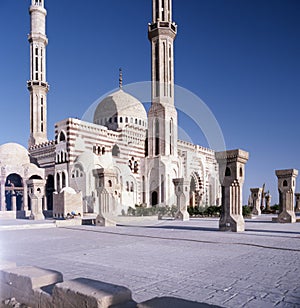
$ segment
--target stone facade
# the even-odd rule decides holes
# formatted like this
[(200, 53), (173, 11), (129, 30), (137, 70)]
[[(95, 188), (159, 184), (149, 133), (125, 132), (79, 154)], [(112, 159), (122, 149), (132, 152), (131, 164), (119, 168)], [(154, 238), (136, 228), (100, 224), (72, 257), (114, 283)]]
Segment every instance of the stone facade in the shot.
[(295, 196), (296, 178), (298, 174), (298, 170), (294, 169), (289, 169), (287, 170), (276, 170), (275, 172), (278, 179), (279, 201), (280, 211), (278, 216), (277, 221), (281, 223), (296, 223), (296, 218), (294, 210), (295, 202)]

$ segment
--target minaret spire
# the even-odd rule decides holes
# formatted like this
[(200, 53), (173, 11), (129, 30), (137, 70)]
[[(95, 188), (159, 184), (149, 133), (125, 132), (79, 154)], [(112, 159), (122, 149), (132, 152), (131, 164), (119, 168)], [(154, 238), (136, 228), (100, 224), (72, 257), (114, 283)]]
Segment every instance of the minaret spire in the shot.
[(123, 77), (122, 68), (119, 68), (119, 88), (122, 89), (123, 85)]
[(30, 46), (30, 79), (27, 83), (27, 86), (30, 93), (30, 130), (29, 147), (47, 141), (47, 95), (49, 88), (49, 86), (46, 80), (46, 47), (48, 43), (48, 39), (46, 35), (46, 18), (47, 12), (44, 7), (44, 0), (32, 0), (31, 5), (29, 10), (31, 22), (31, 30), (28, 39)]
[(177, 113), (174, 104), (174, 43), (177, 33), (177, 26), (172, 20), (172, 0), (152, 0), (153, 8), (152, 14), (153, 18), (152, 22), (148, 28), (148, 37), (151, 42), (152, 58), (152, 102), (148, 117), (148, 150), (149, 156), (168, 155), (177, 155)]

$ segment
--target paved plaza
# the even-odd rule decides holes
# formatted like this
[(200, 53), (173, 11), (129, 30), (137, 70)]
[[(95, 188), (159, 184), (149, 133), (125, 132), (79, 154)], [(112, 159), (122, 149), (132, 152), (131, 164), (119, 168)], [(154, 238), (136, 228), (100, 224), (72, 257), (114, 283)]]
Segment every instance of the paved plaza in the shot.
[[(263, 215), (256, 219), (246, 220), (246, 231), (242, 233), (222, 232), (218, 231), (218, 218), (199, 218), (184, 222), (165, 220), (124, 221), (124, 224), (117, 227), (73, 226), (57, 228), (50, 220), (40, 224), (32, 224), (28, 221), (16, 220), (12, 226), (9, 221), (2, 220), (0, 224), (1, 259), (15, 262), (19, 265), (30, 265), (57, 270), (63, 273), (65, 280), (80, 277), (90, 278), (125, 286), (132, 290), (134, 301), (141, 302), (154, 297), (169, 296), (224, 307), (300, 307), (300, 223), (292, 224), (279, 224), (271, 222), (271, 216)], [(6, 229), (9, 224), (11, 229)]]

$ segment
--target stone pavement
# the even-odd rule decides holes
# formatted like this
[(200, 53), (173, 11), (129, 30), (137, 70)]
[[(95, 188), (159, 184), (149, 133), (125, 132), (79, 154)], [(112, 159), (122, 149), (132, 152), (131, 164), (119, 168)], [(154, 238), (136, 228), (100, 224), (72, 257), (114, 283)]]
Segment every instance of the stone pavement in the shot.
[(43, 228), (16, 230), (5, 230), (0, 228), (0, 259), (15, 262), (19, 265), (37, 266), (62, 272), (65, 280), (82, 277), (125, 286), (132, 290), (134, 301), (141, 302), (157, 296), (174, 297), (224, 307), (300, 307), (300, 224), (279, 224), (271, 222), (271, 215), (263, 216), (246, 222), (246, 232), (240, 233), (222, 232), (218, 231), (218, 219), (192, 219), (186, 222), (149, 220), (140, 224), (136, 221), (126, 226), (125, 220), (122, 226), (107, 228), (91, 226), (73, 226), (62, 228)]

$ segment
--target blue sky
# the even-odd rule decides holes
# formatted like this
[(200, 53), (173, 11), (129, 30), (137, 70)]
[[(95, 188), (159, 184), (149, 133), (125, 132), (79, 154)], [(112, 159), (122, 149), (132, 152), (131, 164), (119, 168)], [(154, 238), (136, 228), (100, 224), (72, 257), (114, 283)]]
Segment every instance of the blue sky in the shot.
[[(300, 168), (299, 118), (300, 113), (300, 0), (173, 0), (174, 20), (178, 25), (178, 34), (175, 44), (175, 83), (193, 92), (203, 100), (214, 114), (222, 130), (228, 149), (241, 148), (250, 152), (244, 189), (245, 203), (250, 187), (257, 187), (265, 183), (273, 196), (274, 203), (278, 200), (275, 169)], [(48, 12), (47, 23), (47, 33), (49, 40), (47, 51), (47, 79), (51, 87), (48, 97), (48, 136), (53, 139), (54, 123), (67, 117), (80, 117), (95, 100), (118, 86), (118, 69), (122, 66), (125, 84), (150, 80), (150, 46), (147, 36), (147, 23), (151, 21), (151, 0), (91, 0), (87, 1), (69, 0), (45, 0)], [(29, 77), (29, 46), (27, 39), (29, 28), (28, 8), (31, 1), (0, 1), (1, 46), (0, 51), (0, 99), (1, 103), (0, 124), (0, 144), (13, 141), (26, 145), (29, 134), (29, 94), (26, 88), (26, 82)], [(193, 128), (185, 117), (180, 117), (180, 123), (195, 143), (207, 145), (201, 133)]]

